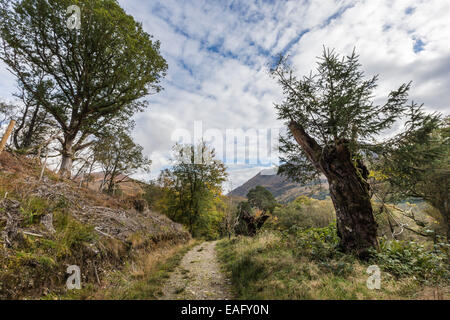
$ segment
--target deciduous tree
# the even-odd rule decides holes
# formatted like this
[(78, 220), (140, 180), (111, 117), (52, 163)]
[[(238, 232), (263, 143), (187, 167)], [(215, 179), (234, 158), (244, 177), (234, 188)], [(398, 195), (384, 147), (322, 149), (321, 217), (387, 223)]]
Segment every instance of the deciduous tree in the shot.
[[(64, 176), (70, 176), (74, 154), (93, 143), (87, 139), (118, 117), (129, 117), (134, 113), (143, 110), (148, 104), (142, 98), (161, 89), (159, 83), (167, 68), (166, 62), (159, 52), (160, 43), (142, 29), (142, 25), (124, 11), (115, 0), (0, 0), (0, 35), (1, 39), (0, 58), (17, 78), (30, 97), (54, 118), (64, 136), (60, 139), (62, 158), (60, 173)], [(67, 21), (69, 17), (67, 7), (77, 5), (81, 10), (81, 26), (80, 30), (68, 28)]]
[(213, 204), (222, 193), (222, 184), (226, 179), (227, 175), (225, 165), (220, 161), (215, 158), (215, 151), (207, 146), (204, 142), (194, 145), (176, 145), (174, 148), (176, 157), (174, 166), (170, 171), (173, 181), (176, 202), (176, 206), (171, 208), (178, 213), (172, 214), (175, 219), (186, 224), (193, 235), (197, 235), (198, 231), (196, 227), (203, 222), (210, 220), (208, 214), (216, 211)]
[(128, 130), (124, 128), (103, 134), (95, 143), (93, 148), (95, 159), (101, 166), (104, 179), (101, 188), (106, 187), (106, 191), (111, 194), (114, 190), (115, 186), (127, 180), (131, 174), (135, 173), (139, 170), (147, 172), (150, 170), (151, 161), (143, 155), (143, 148), (135, 143), (132, 139)]

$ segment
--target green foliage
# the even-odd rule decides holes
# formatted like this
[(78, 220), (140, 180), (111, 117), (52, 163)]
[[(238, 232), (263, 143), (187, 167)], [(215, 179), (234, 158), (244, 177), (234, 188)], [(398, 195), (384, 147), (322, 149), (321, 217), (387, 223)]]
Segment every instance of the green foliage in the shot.
[(292, 202), (285, 205), (279, 206), (274, 210), (272, 218), (266, 223), (265, 227), (268, 228), (282, 230), (287, 230), (294, 226), (303, 228), (320, 227), (327, 227), (335, 218), (334, 206), (329, 199), (325, 200), (318, 200), (309, 198), (305, 196), (301, 196)]
[(160, 212), (166, 214), (169, 218), (186, 226), (194, 237), (201, 237), (212, 239), (219, 237), (221, 229), (221, 223), (225, 215), (225, 206), (222, 193), (222, 184), (226, 179), (227, 174), (225, 165), (221, 161), (214, 159), (215, 151), (202, 142), (196, 145), (176, 145), (174, 149), (176, 158), (174, 166), (170, 169), (164, 170), (160, 175), (157, 182), (147, 189), (146, 199), (152, 201), (148, 204)]
[(262, 228), (266, 220), (270, 218), (270, 215), (278, 205), (275, 198), (269, 190), (261, 186), (257, 186), (250, 190), (247, 195), (248, 201), (241, 202), (237, 205), (236, 212), (237, 220), (235, 224), (234, 230), (237, 234), (250, 236), (254, 236), (258, 230)]
[[(367, 295), (366, 287), (362, 283), (343, 291), (342, 286), (350, 282), (350, 278), (354, 275), (354, 262), (353, 258), (329, 259), (325, 261), (311, 262), (307, 256), (299, 255), (294, 249), (297, 243), (293, 243), (294, 237), (287, 237), (277, 232), (263, 232), (252, 238), (239, 237), (219, 242), (217, 247), (220, 260), (230, 275), (235, 293), (238, 299), (284, 299), (288, 300), (307, 299), (355, 299), (356, 293)], [(317, 237), (325, 239), (330, 231), (321, 231), (316, 230), (308, 232), (305, 237)]]
[(26, 225), (31, 225), (35, 223), (39, 222), (40, 218), (41, 217), (46, 214), (51, 207), (48, 201), (45, 199), (37, 197), (31, 197), (22, 205), (20, 209), (25, 218)]
[(64, 257), (71, 256), (74, 250), (78, 248), (85, 243), (90, 243), (97, 239), (98, 237), (92, 226), (88, 226), (81, 223), (73, 219), (62, 214), (63, 216), (60, 218), (63, 220), (60, 225), (61, 231), (58, 235), (57, 240), (57, 255), (60, 257)]
[[(143, 97), (161, 90), (160, 81), (166, 74), (167, 63), (160, 54), (160, 43), (143, 30), (142, 24), (137, 22), (121, 8), (116, 0), (58, 0), (54, 1), (38, 0), (0, 0), (0, 36), (2, 40), (2, 48), (0, 58), (16, 76), (20, 85), (57, 123), (65, 138), (61, 141), (64, 161), (61, 167), (65, 170), (69, 170), (75, 153), (87, 147), (86, 141), (92, 135), (97, 133), (107, 124), (120, 123), (130, 118), (135, 112), (142, 111), (148, 104)], [(72, 5), (78, 5), (81, 9), (81, 30), (72, 30), (67, 27), (67, 8)]]
[[(116, 127), (113, 131), (102, 134), (93, 147), (95, 161), (100, 164), (103, 172), (105, 176), (103, 184), (106, 184), (106, 189), (108, 193), (112, 193), (115, 186), (126, 180), (127, 177), (139, 170), (146, 172), (150, 171), (151, 160), (143, 155), (143, 148), (135, 143), (130, 136), (130, 131), (133, 127), (131, 123), (126, 127)], [(118, 175), (122, 175), (121, 179)]]
[(323, 228), (313, 228), (301, 229), (296, 226), (293, 227), (284, 234), (292, 239), (289, 242), (293, 244), (293, 249), (296, 255), (303, 256), (307, 256), (314, 260), (324, 262), (340, 254), (337, 250), (339, 240), (337, 233), (336, 224), (333, 223), (328, 226)]
[(389, 191), (397, 201), (413, 197), (422, 199), (437, 209), (448, 240), (450, 236), (450, 211), (448, 205), (450, 198), (450, 116), (438, 122), (439, 126), (436, 130), (436, 118), (425, 114), (419, 110), (412, 110), (415, 120), (424, 122), (427, 126), (419, 127), (413, 122), (408, 123), (410, 130), (406, 133), (398, 137), (382, 155), (381, 159), (374, 165), (383, 175), (380, 180), (389, 185)]
[[(443, 259), (442, 249), (441, 245), (432, 250), (426, 250), (423, 246), (404, 242), (382, 242), (380, 253), (373, 252), (372, 261), (362, 262), (352, 255), (343, 253), (338, 250), (339, 240), (336, 233), (336, 227), (333, 223), (324, 228), (299, 228), (294, 226), (291, 230), (283, 232), (268, 231), (259, 233), (256, 237), (240, 237), (220, 241), (217, 247), (219, 258), (230, 276), (235, 293), (238, 299), (371, 299), (417, 299), (423, 292), (424, 286), (430, 285), (448, 288), (448, 267)], [(366, 285), (368, 265), (377, 264), (382, 270), (382, 282), (380, 290), (369, 290)]]
[(290, 130), (286, 137), (282, 137), (280, 150), (282, 154), (280, 172), (295, 180), (303, 182), (313, 179), (317, 179), (319, 174), (318, 169), (310, 160), (319, 157), (320, 149), (326, 146), (336, 147), (344, 142), (349, 145), (353, 156), (357, 155), (360, 150), (367, 150), (370, 144), (369, 140), (383, 130), (388, 129), (404, 114), (410, 84), (404, 84), (390, 93), (387, 102), (383, 105), (374, 105), (373, 100), (373, 93), (377, 86), (378, 76), (366, 79), (360, 65), (358, 55), (354, 52), (350, 55), (342, 58), (334, 51), (326, 49), (317, 64), (316, 73), (300, 78), (296, 77), (292, 69), (288, 64), (285, 58), (281, 57), (275, 68), (271, 71), (282, 87), (285, 99), (282, 103), (276, 105), (279, 118), (285, 121), (287, 125), (294, 125), (308, 136), (308, 152), (296, 142)]
[(444, 280), (450, 281), (450, 271), (448, 263), (448, 258), (445, 253), (445, 248), (449, 246), (443, 243), (434, 246), (433, 250), (429, 250), (425, 249), (424, 245), (415, 242), (401, 241), (390, 241), (382, 240), (380, 244), (380, 252), (374, 252), (374, 257), (373, 262), (379, 264), (382, 269), (397, 277), (414, 276), (415, 278), (428, 284), (434, 284)]
[(277, 203), (275, 198), (270, 191), (265, 188), (261, 186), (257, 186), (250, 190), (247, 195), (248, 202), (251, 206), (259, 209), (264, 212), (268, 212), (272, 213), (275, 208)]
[[(22, 201), (21, 211), (24, 216), (21, 227), (32, 226), (34, 230), (41, 228), (39, 221), (43, 214), (53, 213), (53, 223), (56, 233), (42, 237), (24, 234), (16, 243), (14, 247), (8, 250), (8, 254), (0, 255), (0, 281), (3, 285), (4, 291), (0, 292), (0, 298), (20, 297), (25, 293), (35, 294), (46, 287), (51, 290), (55, 287), (63, 287), (65, 270), (68, 260), (73, 264), (83, 258), (86, 248), (86, 244), (94, 242), (98, 236), (91, 226), (85, 225), (71, 217), (67, 211), (67, 202), (65, 198), (55, 199), (46, 199), (35, 196)], [(31, 289), (29, 283), (33, 284)]]

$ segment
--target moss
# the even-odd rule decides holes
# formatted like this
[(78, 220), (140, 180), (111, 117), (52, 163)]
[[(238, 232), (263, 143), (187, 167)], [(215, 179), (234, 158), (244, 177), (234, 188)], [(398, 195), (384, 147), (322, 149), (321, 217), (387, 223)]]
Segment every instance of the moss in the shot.
[(46, 199), (38, 197), (31, 197), (22, 203), (20, 210), (24, 217), (25, 221), (24, 220), (25, 225), (31, 225), (39, 222), (41, 217), (47, 213), (51, 211), (51, 207), (49, 203)]

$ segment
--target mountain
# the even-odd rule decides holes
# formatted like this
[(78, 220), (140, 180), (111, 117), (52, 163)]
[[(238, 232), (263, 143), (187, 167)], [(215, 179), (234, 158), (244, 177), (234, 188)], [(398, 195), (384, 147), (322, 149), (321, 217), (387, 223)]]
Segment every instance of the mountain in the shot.
[(257, 186), (262, 186), (269, 190), (277, 199), (280, 203), (286, 203), (294, 200), (301, 195), (305, 195), (317, 199), (324, 199), (329, 195), (327, 182), (324, 179), (319, 183), (300, 184), (292, 181), (283, 176), (275, 174), (267, 170), (263, 170), (239, 187), (230, 192), (228, 195), (237, 198), (245, 198), (249, 191)]

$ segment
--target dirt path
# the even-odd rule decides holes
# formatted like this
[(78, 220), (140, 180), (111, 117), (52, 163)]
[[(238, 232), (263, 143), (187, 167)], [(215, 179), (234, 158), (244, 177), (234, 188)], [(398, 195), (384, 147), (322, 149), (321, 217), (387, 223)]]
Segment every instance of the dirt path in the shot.
[(229, 280), (222, 274), (216, 255), (215, 248), (217, 241), (212, 242), (205, 242), (195, 247), (184, 256), (179, 266), (171, 275), (163, 290), (163, 296), (159, 299), (164, 300), (177, 300), (181, 299), (194, 300), (227, 300), (232, 298)]

